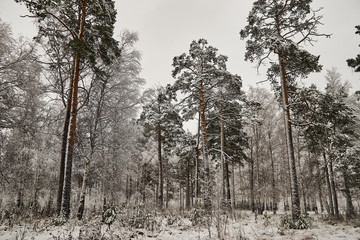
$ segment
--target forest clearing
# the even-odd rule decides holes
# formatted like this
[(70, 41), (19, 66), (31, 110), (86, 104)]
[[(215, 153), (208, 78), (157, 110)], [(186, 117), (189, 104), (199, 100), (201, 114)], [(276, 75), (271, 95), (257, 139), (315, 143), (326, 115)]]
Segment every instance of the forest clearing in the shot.
[[(119, 0), (9, 0), (0, 4), (0, 34), (0, 239), (62, 239), (221, 239), (300, 239), (360, 239), (360, 88), (360, 61), (359, 46), (360, 24), (356, 9), (360, 10), (360, 2), (356, 0), (346, 2), (328, 1), (323, 9), (311, 0), (259, 0), (243, 3), (233, 0), (228, 5), (219, 0), (210, 3), (205, 0), (173, 2), (167, 0), (141, 1)], [(33, 38), (16, 36), (11, 24), (3, 20), (2, 16), (19, 22), (25, 20), (32, 23)], [(341, 6), (349, 12), (336, 15), (347, 23), (340, 25), (334, 22), (333, 12)], [(140, 32), (123, 29), (132, 23), (140, 24)], [(157, 79), (159, 72), (164, 72), (163, 79)], [(147, 82), (160, 81), (151, 86)]]

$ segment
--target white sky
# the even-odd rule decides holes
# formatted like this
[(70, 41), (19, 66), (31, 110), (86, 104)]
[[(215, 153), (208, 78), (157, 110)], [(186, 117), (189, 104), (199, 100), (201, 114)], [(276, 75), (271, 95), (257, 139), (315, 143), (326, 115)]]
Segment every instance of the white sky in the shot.
[[(146, 88), (175, 82), (171, 76), (173, 57), (188, 51), (191, 41), (201, 38), (207, 39), (210, 45), (219, 49), (219, 53), (228, 56), (228, 71), (241, 76), (246, 90), (250, 85), (254, 86), (258, 82), (266, 79), (265, 72), (266, 66), (262, 68), (262, 75), (257, 75), (257, 71), (253, 68), (254, 64), (244, 61), (245, 42), (240, 40), (239, 32), (246, 24), (246, 19), (251, 8), (253, 0), (115, 0), (117, 12), (116, 36), (123, 28), (138, 32), (140, 39), (136, 47), (142, 54), (142, 71), (141, 75), (147, 82)], [(322, 90), (325, 85), (324, 77), (326, 70), (336, 66), (343, 80), (348, 80), (353, 86), (352, 92), (360, 89), (360, 73), (356, 73), (346, 65), (346, 59), (353, 58), (360, 53), (360, 35), (355, 34), (355, 25), (360, 25), (360, 0), (314, 0), (313, 8), (325, 7), (322, 11), (324, 25), (318, 29), (322, 32), (334, 34), (330, 39), (323, 38), (318, 41), (315, 46), (306, 48), (315, 55), (321, 55), (320, 62), (324, 65), (322, 73), (311, 74), (309, 78), (302, 81), (306, 84), (316, 82)], [(11, 25), (15, 36), (21, 35), (31, 37), (36, 34), (36, 26), (27, 18), (19, 17), (28, 13), (25, 7), (16, 3), (12, 0), (0, 0), (0, 18)], [(260, 85), (270, 89), (268, 82)]]

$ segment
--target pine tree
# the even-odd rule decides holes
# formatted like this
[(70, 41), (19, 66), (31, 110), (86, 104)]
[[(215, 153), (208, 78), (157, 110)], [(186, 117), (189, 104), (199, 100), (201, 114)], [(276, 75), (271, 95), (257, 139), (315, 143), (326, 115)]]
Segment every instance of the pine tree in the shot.
[(175, 148), (176, 142), (183, 133), (182, 126), (182, 120), (176, 108), (171, 102), (174, 97), (170, 91), (168, 91), (164, 88), (160, 88), (154, 91), (153, 96), (150, 100), (150, 102), (143, 107), (143, 111), (140, 117), (140, 121), (142, 122), (147, 136), (152, 136), (156, 139), (157, 145), (159, 168), (159, 180), (158, 203), (158, 207), (162, 210), (164, 199), (164, 154), (169, 155), (170, 151)]
[[(252, 62), (256, 61), (258, 67), (266, 61), (273, 53), (277, 58), (277, 63), (270, 61), (271, 67), (267, 70), (268, 78), (276, 89), (281, 93), (281, 97), (282, 107), (284, 111), (287, 144), (290, 167), (292, 198), (292, 217), (294, 221), (298, 220), (300, 213), (300, 203), (293, 142), (292, 129), (291, 114), (289, 102), (289, 87), (293, 87), (297, 77), (305, 77), (311, 72), (320, 71), (321, 67), (318, 63), (319, 57), (313, 55), (300, 47), (306, 43), (312, 44), (317, 36), (323, 35), (317, 33), (316, 28), (320, 23), (321, 17), (316, 15), (317, 11), (312, 11), (310, 7), (312, 0), (303, 0), (299, 1), (281, 0), (276, 1), (264, 0), (258, 0), (253, 3), (253, 7), (248, 16), (248, 24), (240, 33), (242, 39), (247, 38), (245, 59)], [(280, 88), (277, 82), (277, 76), (280, 76)]]
[[(64, 125), (62, 150), (61, 150), (60, 173), (58, 196), (58, 213), (60, 213), (61, 204), (63, 208), (63, 214), (67, 220), (70, 216), (70, 206), (72, 163), (75, 143), (76, 124), (78, 109), (78, 90), (82, 63), (86, 62), (91, 65), (94, 72), (98, 74), (102, 74), (97, 67), (97, 61), (107, 64), (110, 64), (113, 58), (120, 54), (117, 42), (113, 39), (113, 35), (116, 13), (114, 6), (114, 2), (110, 0), (102, 1), (91, 1), (83, 0), (75, 2), (67, 0), (65, 1), (39, 1), (15, 0), (18, 2), (23, 2), (31, 13), (38, 19), (39, 25), (39, 31), (38, 38), (46, 37), (48, 35), (55, 35), (60, 39), (66, 42), (61, 46), (70, 46), (73, 57), (73, 62), (71, 78), (69, 82), (69, 93), (66, 113)], [(53, 30), (54, 22), (57, 29)], [(65, 136), (69, 136), (66, 142), (65, 141)], [(66, 157), (66, 170), (65, 167), (65, 155)]]
[(184, 112), (185, 117), (189, 118), (193, 118), (196, 113), (199, 113), (203, 157), (205, 174), (204, 197), (204, 208), (211, 211), (212, 205), (211, 199), (212, 197), (211, 180), (210, 163), (208, 147), (207, 120), (207, 112), (211, 100), (214, 95), (214, 90), (233, 75), (226, 71), (226, 65), (227, 57), (223, 55), (219, 55), (216, 48), (209, 46), (205, 39), (200, 39), (197, 41), (193, 41), (190, 45), (189, 54), (183, 54), (173, 58), (173, 65), (174, 69), (172, 72), (172, 76), (177, 78), (173, 86), (173, 89), (180, 92), (185, 95), (184, 100), (181, 102), (185, 105)]
[[(349, 67), (354, 68), (355, 73), (356, 72), (360, 72), (360, 54), (358, 54), (354, 60), (354, 58), (346, 60)], [(354, 27), (358, 30), (355, 33), (360, 35), (360, 25), (358, 25)]]

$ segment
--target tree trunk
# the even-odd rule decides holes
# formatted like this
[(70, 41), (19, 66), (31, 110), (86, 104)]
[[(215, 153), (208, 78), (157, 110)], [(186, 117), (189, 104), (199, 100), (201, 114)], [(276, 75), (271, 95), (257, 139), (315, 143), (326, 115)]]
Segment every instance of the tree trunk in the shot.
[(344, 171), (343, 169), (342, 176), (343, 174), (344, 184), (344, 190), (343, 190), (346, 200), (346, 218), (349, 219), (353, 218), (357, 215), (356, 214), (354, 207), (352, 203), (352, 199), (350, 190), (348, 180), (348, 176), (345, 169)]
[(224, 165), (225, 177), (225, 181), (226, 197), (226, 208), (231, 211), (231, 192), (230, 185), (229, 168), (229, 164), (227, 159), (225, 159)]
[(333, 170), (332, 158), (330, 156), (328, 161), (329, 165), (330, 183), (332, 190), (333, 197), (334, 209), (335, 218), (338, 219), (339, 219), (340, 215), (339, 214), (338, 204), (336, 188), (335, 179), (334, 175)]
[(199, 158), (200, 152), (199, 148), (200, 140), (201, 121), (200, 116), (200, 110), (199, 113), (198, 119), (197, 138), (197, 144), (195, 148), (195, 150), (196, 156), (194, 160), (195, 160), (195, 205), (198, 206), (199, 190)]
[(205, 114), (206, 106), (204, 93), (202, 84), (201, 83), (200, 98), (200, 107), (201, 123), (202, 141), (203, 145), (202, 147), (203, 153), (203, 157), (205, 168), (205, 174), (204, 195), (204, 207), (207, 211), (211, 211), (212, 207), (211, 194), (210, 173), (210, 166), (208, 154), (207, 130), (206, 123), (206, 118)]
[[(298, 183), (296, 171), (296, 164), (294, 150), (291, 119), (289, 103), (288, 97), (287, 82), (286, 74), (285, 65), (283, 61), (283, 57), (281, 53), (278, 54), (281, 80), (281, 87), (283, 111), (284, 111), (286, 119), (285, 120), (285, 127), (287, 143), (289, 160), (290, 168), (291, 196), (292, 208), (292, 218), (295, 222), (299, 219), (300, 213), (300, 200), (299, 196)], [(277, 30), (280, 36), (280, 29)]]
[[(76, 53), (75, 70), (74, 75), (72, 103), (71, 119), (69, 136), (67, 152), (67, 160), (66, 164), (64, 188), (63, 199), (63, 213), (65, 218), (69, 220), (70, 214), (70, 208), (71, 186), (72, 164), (74, 148), (76, 130), (76, 126), (78, 99), (78, 84), (80, 76), (80, 64), (81, 60), (80, 57), (80, 53)], [(85, 11), (86, 9), (85, 3), (86, 4), (85, 0), (82, 0), (81, 18), (80, 27), (78, 38), (80, 40), (84, 39), (83, 38), (86, 13)]]
[(222, 179), (222, 187), (223, 191), (222, 202), (224, 209), (229, 210), (231, 209), (231, 201), (230, 188), (229, 173), (228, 162), (225, 156), (225, 144), (224, 123), (224, 111), (222, 106), (221, 108), (220, 127), (221, 131), (220, 135), (221, 141), (221, 158), (223, 174)]
[(231, 203), (231, 207), (234, 211), (235, 207), (235, 200), (236, 202), (235, 195), (235, 163), (233, 160), (232, 165), (232, 170), (231, 181), (232, 191), (231, 196), (232, 194)]
[(330, 179), (329, 174), (328, 165), (327, 161), (326, 154), (327, 153), (323, 152), (324, 166), (324, 168), (326, 180), (328, 191), (329, 205), (329, 209), (328, 213), (330, 216), (334, 216), (334, 211), (333, 202), (332, 195), (333, 197), (332, 191)]
[(77, 216), (78, 220), (81, 220), (83, 216), (85, 205), (86, 186), (88, 175), (88, 173), (90, 169), (90, 160), (86, 161), (85, 167), (82, 184), (81, 191), (80, 201)]
[(301, 153), (300, 140), (300, 136), (298, 132), (297, 137), (297, 152), (298, 166), (300, 175), (299, 180), (299, 184), (301, 187), (301, 192), (303, 199), (303, 211), (306, 215), (307, 213), (307, 206), (306, 195), (303, 180), (302, 175), (303, 177), (303, 174), (301, 166)]
[(323, 202), (322, 197), (322, 187), (321, 174), (319, 164), (316, 164), (317, 168), (317, 180), (319, 200), (320, 204), (320, 209), (322, 213), (324, 210)]
[(166, 195), (165, 208), (168, 209), (168, 206), (170, 199), (169, 193), (170, 189), (170, 181), (169, 176), (168, 165), (169, 167), (168, 163), (168, 159), (166, 159), (165, 172), (164, 170), (165, 177), (166, 181), (165, 179), (166, 185)]
[(188, 157), (187, 161), (186, 178), (186, 209), (189, 210), (190, 210), (190, 170), (191, 172), (190, 167), (190, 160)]
[(275, 169), (273, 156), (272, 147), (271, 138), (271, 134), (269, 130), (268, 134), (269, 146), (269, 154), (271, 163), (272, 175), (272, 208), (273, 214), (276, 214), (277, 207), (275, 206), (277, 205), (276, 198), (276, 193), (275, 176)]
[[(163, 188), (164, 184), (163, 175), (163, 165), (161, 151), (161, 133), (160, 122), (159, 122), (157, 127), (158, 147), (158, 152), (159, 170), (159, 189), (158, 200), (159, 198), (158, 204), (158, 206), (161, 210), (163, 206)], [(160, 103), (159, 105), (159, 112), (160, 110)]]
[(253, 142), (251, 137), (250, 142), (251, 140), (250, 147), (250, 167), (249, 171), (250, 177), (249, 175), (250, 187), (250, 207), (252, 212), (255, 212), (255, 207), (254, 190), (254, 167), (253, 150)]
[(75, 58), (74, 56), (73, 63), (72, 72), (71, 76), (69, 80), (69, 88), (68, 97), (66, 105), (66, 111), (65, 118), (62, 135), (62, 139), (61, 154), (60, 163), (59, 180), (58, 184), (57, 201), (57, 207), (56, 211), (58, 216), (60, 216), (61, 210), (64, 184), (65, 170), (66, 155), (68, 135), (69, 131), (70, 120), (73, 90), (73, 85), (75, 66)]

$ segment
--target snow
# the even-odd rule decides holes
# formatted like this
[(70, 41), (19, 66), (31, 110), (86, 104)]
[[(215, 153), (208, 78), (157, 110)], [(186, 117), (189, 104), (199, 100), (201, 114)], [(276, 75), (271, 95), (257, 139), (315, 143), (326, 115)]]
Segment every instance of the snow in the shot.
[(263, 240), (267, 239), (282, 240), (310, 240), (314, 239), (325, 240), (337, 239), (356, 240), (360, 240), (360, 224), (359, 220), (347, 222), (326, 221), (322, 215), (311, 214), (310, 216), (314, 219), (314, 224), (310, 229), (302, 230), (285, 229), (280, 226), (280, 216), (283, 214), (273, 215), (270, 212), (265, 215), (258, 215), (256, 219), (254, 214), (248, 211), (241, 211), (234, 213), (233, 218), (218, 214), (213, 215), (210, 231), (212, 236), (209, 238), (209, 230), (207, 226), (208, 218), (203, 218), (203, 224), (194, 226), (190, 219), (183, 217), (159, 217), (156, 219), (157, 225), (153, 230), (137, 229), (122, 226), (118, 220), (109, 229), (107, 225), (101, 224), (98, 218), (87, 223), (71, 220), (63, 226), (55, 226), (48, 220), (35, 221), (31, 223), (16, 225), (10, 228), (4, 223), (0, 227), (0, 240), (7, 240), (18, 239), (29, 240), (34, 239), (39, 240), (64, 239), (141, 239), (148, 240), (152, 239), (167, 240), (188, 239), (186, 240), (213, 239), (259, 239)]

